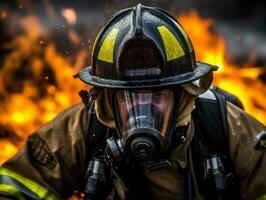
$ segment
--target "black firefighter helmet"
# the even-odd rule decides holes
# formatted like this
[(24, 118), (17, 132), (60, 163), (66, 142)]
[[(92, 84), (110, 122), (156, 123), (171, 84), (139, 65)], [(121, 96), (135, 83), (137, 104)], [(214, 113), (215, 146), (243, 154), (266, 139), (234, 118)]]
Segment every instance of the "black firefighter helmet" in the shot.
[(129, 8), (118, 12), (107, 22), (98, 35), (95, 41), (92, 53), (92, 66), (83, 69), (76, 75), (84, 82), (98, 87), (120, 89), (148, 88), (169, 86), (191, 82), (199, 79), (203, 76), (212, 71), (217, 69), (215, 66), (195, 61), (195, 53), (191, 42), (188, 36), (180, 24), (176, 20), (176, 19), (165, 11), (158, 8), (148, 7), (139, 4), (135, 7)]

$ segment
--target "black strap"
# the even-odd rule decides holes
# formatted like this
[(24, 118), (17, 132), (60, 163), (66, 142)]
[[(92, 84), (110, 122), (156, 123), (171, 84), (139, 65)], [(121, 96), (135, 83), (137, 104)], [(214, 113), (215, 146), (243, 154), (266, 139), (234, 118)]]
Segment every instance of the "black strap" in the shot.
[(222, 116), (226, 116), (224, 112), (226, 109), (223, 98), (219, 99), (219, 101), (216, 99), (198, 98), (195, 103), (196, 103), (196, 107), (192, 115), (194, 119), (196, 126), (196, 133), (199, 137), (208, 147), (212, 151), (217, 153), (218, 155), (222, 155), (227, 152), (228, 146), (227, 147), (228, 141), (226, 135), (228, 134), (225, 131), (225, 123), (227, 123)]
[[(222, 127), (222, 131), (220, 132), (219, 132), (223, 138), (223, 147), (224, 148), (220, 147), (221, 148), (219, 149), (223, 151), (219, 154), (224, 154), (229, 155), (229, 139), (228, 134), (229, 136), (228, 129), (227, 112), (227, 107), (226, 98), (220, 94), (215, 92), (213, 92), (216, 98), (217, 102), (217, 108), (218, 106), (217, 112), (221, 121), (220, 120), (221, 126), (219, 127)], [(215, 139), (214, 137), (213, 139)]]
[(227, 188), (228, 188), (225, 195), (227, 197), (231, 196), (229, 197), (232, 199), (240, 199), (240, 185), (235, 175), (235, 171), (233, 163), (230, 156), (229, 145), (229, 130), (227, 116), (227, 101), (229, 101), (235, 105), (243, 109), (245, 109), (244, 108), (240, 100), (236, 97), (227, 92), (225, 97), (223, 93), (219, 93), (224, 90), (218, 89), (221, 91), (219, 92), (214, 92), (214, 93), (217, 99), (217, 102), (219, 106), (222, 122), (223, 127), (224, 131), (225, 145), (224, 145), (226, 148), (223, 153), (223, 157), (221, 157), (225, 169)]
[[(104, 151), (106, 143), (106, 139), (108, 132), (108, 128), (101, 123), (100, 122), (97, 117), (95, 111), (95, 99), (90, 99), (86, 105), (87, 107), (87, 115), (86, 140), (86, 162), (85, 160), (87, 168), (86, 166), (87, 171), (90, 165), (90, 161), (92, 161), (99, 157), (104, 157)], [(103, 182), (105, 183), (99, 182), (97, 182), (95, 178), (90, 176), (84, 172), (84, 185), (85, 191), (91, 191), (91, 186), (93, 186), (97, 185), (96, 189), (93, 187), (96, 191), (100, 189), (98, 187), (102, 188), (100, 192), (96, 192), (96, 194), (85, 193), (85, 199), (97, 199), (101, 200), (102, 199), (106, 199), (106, 197), (109, 193), (110, 188), (111, 188), (109, 179)], [(104, 187), (100, 187), (98, 184), (104, 184)], [(104, 173), (106, 177), (107, 176), (109, 175)]]
[(102, 147), (106, 140), (105, 141), (108, 131), (108, 127), (105, 126), (101, 123), (100, 122), (97, 117), (94, 109), (95, 105), (95, 101), (93, 100), (91, 104), (89, 105), (88, 110), (87, 121), (86, 142), (86, 162), (87, 164), (100, 149)]
[(198, 98), (196, 101), (196, 108), (193, 113), (193, 117), (195, 122), (195, 134), (194, 138), (192, 142), (192, 147), (193, 163), (200, 192), (207, 199), (220, 199), (215, 197), (215, 191), (212, 191), (210, 187), (206, 188), (209, 182), (208, 178), (206, 174), (206, 160), (211, 158), (216, 155), (222, 162), (224, 168), (224, 172), (227, 185), (226, 189), (223, 196), (228, 197), (239, 197), (238, 189), (238, 185), (235, 180), (233, 165), (230, 158), (229, 151), (228, 125), (227, 116), (227, 106), (226, 97), (221, 94), (214, 91), (207, 91), (214, 96), (211, 98)]
[(191, 200), (192, 198), (192, 181), (191, 174), (189, 173), (185, 170), (183, 171), (184, 185), (184, 192), (183, 199), (186, 200)]

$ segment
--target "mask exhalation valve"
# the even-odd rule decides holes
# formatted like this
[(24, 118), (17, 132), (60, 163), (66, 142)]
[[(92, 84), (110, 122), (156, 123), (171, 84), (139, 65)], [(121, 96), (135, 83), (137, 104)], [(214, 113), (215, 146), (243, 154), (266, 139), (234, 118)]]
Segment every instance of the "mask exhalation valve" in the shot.
[(141, 160), (149, 160), (153, 158), (155, 154), (156, 148), (155, 144), (150, 138), (144, 137), (138, 137), (131, 141), (130, 148), (131, 152), (134, 156), (135, 157)]

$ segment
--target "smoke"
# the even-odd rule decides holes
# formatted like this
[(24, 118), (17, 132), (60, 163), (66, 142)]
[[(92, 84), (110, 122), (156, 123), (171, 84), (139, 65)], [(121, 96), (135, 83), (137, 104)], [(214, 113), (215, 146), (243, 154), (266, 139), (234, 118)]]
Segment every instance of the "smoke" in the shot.
[(226, 38), (226, 43), (228, 48), (227, 57), (231, 63), (243, 65), (249, 64), (253, 64), (255, 66), (265, 66), (266, 62), (266, 36), (264, 31), (259, 30), (255, 27), (249, 26), (248, 27), (244, 24), (225, 23), (227, 24), (220, 24), (217, 28), (222, 35)]

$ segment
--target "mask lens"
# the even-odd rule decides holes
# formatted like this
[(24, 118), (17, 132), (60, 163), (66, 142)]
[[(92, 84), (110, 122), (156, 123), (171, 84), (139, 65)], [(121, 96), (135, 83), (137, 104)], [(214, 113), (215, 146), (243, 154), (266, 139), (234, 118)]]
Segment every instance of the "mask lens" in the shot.
[[(169, 131), (168, 131), (171, 120), (173, 110), (174, 102), (174, 94), (172, 90), (166, 89), (160, 90), (121, 90), (116, 93), (116, 107), (118, 115), (118, 124), (122, 138), (125, 143), (131, 142), (129, 148), (133, 151), (140, 157), (151, 158), (156, 152), (155, 150), (162, 147)], [(140, 138), (144, 138), (141, 141)]]

